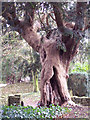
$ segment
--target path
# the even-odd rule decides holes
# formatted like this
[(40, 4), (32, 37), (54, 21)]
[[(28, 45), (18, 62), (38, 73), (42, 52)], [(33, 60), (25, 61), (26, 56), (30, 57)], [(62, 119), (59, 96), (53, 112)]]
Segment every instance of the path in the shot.
[(29, 98), (28, 99), (24, 101), (24, 106), (31, 106), (35, 108), (36, 106), (37, 108), (37, 105), (38, 101), (35, 101)]

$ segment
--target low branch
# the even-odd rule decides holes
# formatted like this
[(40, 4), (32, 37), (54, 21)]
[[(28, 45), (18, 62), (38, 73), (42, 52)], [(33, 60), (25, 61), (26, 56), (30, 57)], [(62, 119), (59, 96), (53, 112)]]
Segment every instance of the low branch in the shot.
[(23, 32), (21, 34), (22, 36), (25, 40), (35, 51), (39, 52), (41, 45), (41, 39), (39, 35), (37, 35), (36, 31), (35, 33), (32, 27), (28, 27), (25, 25), (24, 24)]
[(28, 7), (28, 5), (30, 9), (26, 8), (28, 9), (26, 11), (29, 16), (30, 20), (30, 22), (28, 18), (26, 20), (26, 16), (24, 20), (25, 21), (19, 21), (18, 17), (16, 15), (16, 9), (14, 5), (14, 3), (10, 3), (6, 2), (4, 3), (2, 3), (2, 16), (6, 19), (7, 23), (5, 24), (9, 24), (12, 28), (13, 27), (15, 31), (19, 32), (19, 33), (26, 41), (32, 48), (38, 52), (39, 52), (40, 46), (40, 38), (37, 34), (33, 29), (34, 15), (34, 8), (33, 8), (30, 6), (29, 5), (32, 3), (26, 3), (26, 7)]
[(60, 32), (64, 32), (64, 28), (63, 21), (60, 9), (57, 4), (53, 4), (53, 8), (56, 21), (56, 23)]

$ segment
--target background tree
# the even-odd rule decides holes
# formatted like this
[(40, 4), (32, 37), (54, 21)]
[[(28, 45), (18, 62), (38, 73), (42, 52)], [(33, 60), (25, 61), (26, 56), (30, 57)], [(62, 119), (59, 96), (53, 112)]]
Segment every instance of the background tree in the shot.
[(20, 52), (19, 47), (21, 45), (21, 41), (23, 40), (18, 41), (19, 37), (18, 38), (16, 33), (11, 31), (12, 32), (7, 33), (1, 37), (2, 39), (2, 45), (3, 49), (1, 50), (3, 50), (2, 57), (2, 81), (9, 83), (15, 83), (17, 80), (19, 76), (18, 67), (20, 59), (21, 54), (19, 55), (18, 56), (18, 52)]
[[(40, 68), (41, 70), (40, 63), (39, 54), (32, 50), (32, 49), (25, 41), (25, 40), (20, 37), (17, 32), (13, 31), (14, 32), (10, 31), (9, 34), (7, 31), (5, 35), (4, 34), (2, 31), (3, 34), (2, 39), (3, 39), (2, 42), (3, 51), (2, 58), (2, 81), (5, 83), (9, 83), (9, 84), (13, 83), (22, 82), (27, 82), (32, 81), (32, 78), (35, 78), (33, 79), (34, 91), (38, 91), (38, 74), (40, 74)], [(27, 80), (27, 76), (29, 79), (31, 80)], [(32, 72), (34, 73), (36, 74), (32, 74)]]
[[(29, 2), (20, 3), (14, 2), (16, 3), (2, 3), (2, 15), (4, 19), (4, 23), (10, 25), (11, 29), (17, 31), (26, 41), (30, 46), (40, 54), (40, 60), (42, 65), (41, 78), (41, 96), (40, 105), (47, 105), (47, 106), (52, 103), (57, 104), (57, 103), (61, 105), (65, 103), (66, 102), (71, 102), (71, 98), (68, 91), (67, 84), (68, 73), (69, 65), (74, 56), (76, 55), (79, 44), (84, 34), (84, 31), (90, 26), (88, 25), (84, 26), (85, 22), (84, 18), (86, 18), (85, 13), (88, 13), (87, 8), (86, 10), (87, 5), (85, 2), (69, 3), (63, 3), (65, 2), (59, 3), (49, 3), (45, 2), (39, 3), (33, 2), (27, 3)], [(36, 14), (38, 14), (41, 25), (38, 28), (34, 27), (35, 19)], [(41, 36), (37, 34), (37, 30), (41, 31), (42, 37)], [(21, 20), (21, 16), (21, 12), (24, 19)], [(53, 24), (48, 24), (52, 21), (49, 20), (53, 20)], [(41, 12), (45, 14), (42, 16)], [(75, 16), (73, 16), (73, 13), (75, 13)], [(52, 13), (53, 15), (49, 14)]]
[[(77, 54), (73, 59), (70, 64), (69, 71), (69, 73), (78, 72), (88, 72), (89, 74), (89, 70), (88, 57), (88, 53), (89, 53), (88, 49), (88, 45), (89, 45), (87, 40), (89, 40), (84, 37), (85, 38), (80, 41), (79, 50)], [(86, 39), (86, 40), (85, 41), (85, 39)]]

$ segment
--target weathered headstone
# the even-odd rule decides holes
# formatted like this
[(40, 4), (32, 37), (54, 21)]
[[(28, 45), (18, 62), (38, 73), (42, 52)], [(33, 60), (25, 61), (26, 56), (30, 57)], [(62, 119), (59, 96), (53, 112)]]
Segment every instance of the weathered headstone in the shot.
[(71, 100), (77, 104), (80, 104), (86, 106), (90, 106), (90, 97), (80, 97), (74, 96), (70, 99), (73, 99)]
[(8, 106), (13, 105), (17, 106), (20, 105), (20, 95), (15, 95), (13, 96), (8, 96)]
[(73, 73), (69, 75), (68, 84), (69, 91), (70, 90), (72, 90), (72, 94), (75, 96), (83, 97), (82, 96), (90, 97), (90, 82), (88, 74), (83, 74), (85, 73), (81, 74), (83, 73)]

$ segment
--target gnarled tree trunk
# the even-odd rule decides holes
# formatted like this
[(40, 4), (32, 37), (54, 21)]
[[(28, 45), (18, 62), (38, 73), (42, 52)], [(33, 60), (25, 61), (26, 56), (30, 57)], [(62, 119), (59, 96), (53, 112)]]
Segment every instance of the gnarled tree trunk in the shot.
[(58, 50), (56, 46), (57, 42), (58, 41), (50, 40), (46, 40), (46, 41), (43, 45), (40, 52), (40, 56), (42, 65), (41, 78), (41, 105), (49, 105), (53, 103), (53, 104), (57, 104), (57, 103), (61, 105), (62, 104), (66, 101), (72, 100), (71, 99), (71, 98), (68, 91), (67, 84), (68, 73), (67, 73), (69, 65), (69, 61), (67, 55), (67, 53), (65, 53), (62, 51)]
[[(40, 54), (40, 58), (42, 66), (41, 77), (41, 82), (40, 86), (41, 96), (40, 103), (41, 105), (45, 105), (47, 106), (51, 104), (51, 103), (56, 104), (62, 105), (63, 103), (71, 100), (71, 98), (69, 94), (67, 86), (68, 70), (69, 64), (71, 57), (70, 58), (71, 53), (70, 52), (69, 45), (72, 45), (72, 41), (71, 39), (71, 43), (69, 39), (66, 45), (67, 49), (67, 52), (65, 52), (62, 50), (58, 50), (57, 47), (57, 39), (48, 38), (50, 39), (44, 38), (44, 43), (41, 43), (39, 38), (34, 31), (29, 28), (27, 29), (25, 28), (23, 33), (22, 35), (25, 39), (30, 45), (32, 44), (32, 47), (37, 50)], [(36, 43), (33, 44), (33, 42), (34, 42)]]
[[(22, 21), (20, 21), (17, 17), (14, 3), (11, 4), (7, 3), (3, 3), (2, 5), (3, 11), (4, 11), (2, 15), (6, 19), (8, 24), (15, 28), (16, 31), (20, 33), (20, 34), (33, 49), (40, 53), (40, 58), (42, 66), (41, 77), (41, 83), (40, 87), (41, 93), (41, 97), (40, 101), (41, 105), (45, 105), (47, 106), (51, 104), (51, 103), (56, 104), (58, 104), (57, 103), (61, 105), (66, 102), (69, 101), (71, 101), (71, 98), (68, 91), (67, 84), (68, 72), (69, 64), (72, 59), (76, 53), (79, 46), (80, 38), (80, 33), (82, 30), (82, 28), (84, 23), (84, 19), (85, 5), (86, 3), (81, 2), (77, 2), (76, 11), (76, 15), (75, 26), (69, 25), (71, 26), (70, 30), (68, 27), (70, 27), (65, 25), (64, 24), (61, 13), (60, 6), (58, 6), (58, 3), (49, 3), (52, 4), (58, 31), (59, 31), (59, 37), (51, 37), (49, 33), (44, 39), (42, 44), (41, 39), (37, 34), (33, 28), (34, 18), (35, 9), (36, 3), (33, 3), (34, 6), (31, 5), (26, 2), (25, 7), (26, 8), (28, 7), (28, 10), (26, 9), (26, 16), (24, 20)], [(62, 47), (65, 47), (63, 50)], [(52, 31), (51, 29), (50, 33)]]

